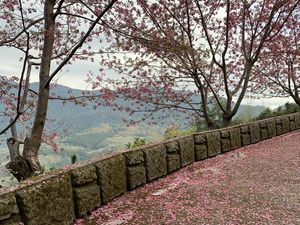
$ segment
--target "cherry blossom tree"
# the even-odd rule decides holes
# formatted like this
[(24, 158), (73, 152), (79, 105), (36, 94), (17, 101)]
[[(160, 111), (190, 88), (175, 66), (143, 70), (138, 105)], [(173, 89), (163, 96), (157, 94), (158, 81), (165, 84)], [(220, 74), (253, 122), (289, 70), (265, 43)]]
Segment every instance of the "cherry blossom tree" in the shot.
[[(299, 13), (299, 1), (293, 0), (245, 0), (239, 1), (221, 0), (217, 1), (197, 0), (154, 1), (142, 0), (119, 1), (103, 22), (106, 28), (107, 36), (116, 38), (106, 40), (109, 44), (108, 51), (118, 51), (119, 55), (113, 54), (102, 55), (102, 63), (121, 74), (122, 80), (108, 79), (104, 88), (117, 90), (114, 97), (121, 97), (126, 99), (131, 103), (136, 102), (139, 106), (132, 107), (128, 104), (120, 108), (131, 113), (142, 113), (145, 118), (151, 117), (154, 112), (167, 109), (181, 110), (185, 112), (190, 111), (198, 118), (203, 118), (209, 128), (215, 128), (216, 124), (209, 112), (210, 108), (210, 101), (215, 102), (221, 114), (222, 126), (228, 126), (233, 117), (237, 112), (244, 97), (249, 92), (249, 83), (253, 78), (253, 67), (258, 61), (267, 43), (273, 42), (278, 35), (285, 29), (287, 20), (292, 16)], [(104, 82), (98, 82), (102, 78), (96, 76), (92, 80), (96, 86), (103, 86)]]
[(294, 102), (300, 106), (300, 98), (299, 94), (300, 88), (300, 12), (299, 12), (288, 19), (286, 28), (280, 34), (276, 36), (273, 42), (268, 43), (266, 48), (262, 53), (260, 61), (254, 69), (256, 75), (254, 79), (256, 83), (254, 86), (257, 90), (257, 92), (263, 96), (272, 97), (284, 96), (285, 97), (289, 96), (293, 98)]
[[(65, 65), (75, 60), (92, 58), (95, 51), (91, 45), (94, 37), (98, 38), (102, 31), (101, 20), (112, 7), (117, 0), (98, 1), (86, 0), (72, 1), (74, 0), (47, 0), (43, 1), (33, 0), (3, 0), (0, 5), (0, 47), (6, 47), (14, 48), (22, 52), (24, 56), (22, 57), (23, 67), (17, 79), (13, 79), (12, 81), (18, 80), (19, 84), (15, 87), (15, 83), (4, 77), (2, 77), (1, 88), (1, 102), (7, 105), (5, 112), (11, 118), (10, 123), (2, 130), (0, 134), (5, 134), (10, 128), (12, 137), (7, 140), (7, 144), (9, 148), (11, 160), (7, 167), (19, 181), (34, 175), (42, 172), (42, 168), (38, 158), (39, 150), (41, 142), (45, 139), (44, 127), (46, 119), (50, 89), (50, 84), (53, 79), (61, 70)], [(27, 118), (29, 110), (33, 110), (34, 114), (33, 124), (24, 135), (18, 135), (16, 123), (23, 123)], [(32, 66), (38, 67), (39, 73), (39, 88), (37, 92), (30, 90), (29, 84)], [(17, 95), (13, 96), (8, 92), (11, 88), (17, 88)], [(23, 144), (22, 156), (20, 153), (20, 144)], [(53, 138), (56, 134), (51, 134), (48, 138)], [(53, 61), (57, 64), (50, 66)]]

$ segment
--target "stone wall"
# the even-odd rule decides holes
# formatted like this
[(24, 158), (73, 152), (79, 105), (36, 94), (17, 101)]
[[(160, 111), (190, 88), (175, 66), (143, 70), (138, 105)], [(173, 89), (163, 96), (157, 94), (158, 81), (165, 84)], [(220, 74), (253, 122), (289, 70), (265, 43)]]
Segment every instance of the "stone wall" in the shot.
[(81, 217), (90, 211), (124, 193), (175, 171), (192, 163), (248, 145), (292, 131), (300, 128), (300, 113), (287, 115), (222, 129), (198, 133), (154, 144), (144, 146), (137, 149), (121, 150), (112, 155), (75, 165), (27, 180), (15, 186), (0, 189), (0, 225), (18, 225), (22, 222), (26, 225), (70, 225), (75, 218)]

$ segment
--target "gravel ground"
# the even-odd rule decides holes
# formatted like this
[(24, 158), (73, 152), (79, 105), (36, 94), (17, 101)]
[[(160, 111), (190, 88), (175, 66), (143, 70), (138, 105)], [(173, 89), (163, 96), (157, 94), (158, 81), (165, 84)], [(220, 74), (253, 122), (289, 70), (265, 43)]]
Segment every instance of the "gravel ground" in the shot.
[(283, 224), (300, 225), (300, 131), (277, 137), (249, 146), (203, 161), (195, 163), (172, 174), (128, 193), (95, 210), (88, 218), (77, 220), (73, 225), (95, 225), (99, 224), (108, 225), (130, 224), (134, 225), (141, 224), (170, 224), (174, 225), (215, 224), (235, 225), (240, 224), (265, 224), (279, 225)]

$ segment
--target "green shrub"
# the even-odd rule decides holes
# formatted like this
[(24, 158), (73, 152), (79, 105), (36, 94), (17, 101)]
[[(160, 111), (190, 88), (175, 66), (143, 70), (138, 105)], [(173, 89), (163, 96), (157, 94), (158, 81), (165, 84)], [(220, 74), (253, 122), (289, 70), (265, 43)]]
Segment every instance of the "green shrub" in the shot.
[(179, 129), (177, 125), (175, 124), (173, 124), (173, 125), (166, 129), (165, 133), (164, 134), (164, 138), (165, 140), (178, 137), (194, 133), (195, 132), (197, 132), (197, 128), (193, 126), (185, 130), (183, 130)]
[(255, 120), (259, 120), (268, 118), (272, 117), (279, 116), (287, 114), (295, 113), (300, 111), (300, 107), (296, 104), (294, 103), (290, 103), (288, 102), (281, 106), (280, 106), (276, 109), (272, 110), (269, 108), (268, 108), (259, 114), (259, 116), (255, 118)]
[(75, 164), (77, 160), (77, 157), (74, 153), (71, 157), (71, 164)]
[(128, 142), (130, 143), (126, 144), (126, 147), (130, 149), (131, 148), (139, 147), (145, 145), (146, 143), (146, 139), (142, 138), (136, 137), (133, 142)]

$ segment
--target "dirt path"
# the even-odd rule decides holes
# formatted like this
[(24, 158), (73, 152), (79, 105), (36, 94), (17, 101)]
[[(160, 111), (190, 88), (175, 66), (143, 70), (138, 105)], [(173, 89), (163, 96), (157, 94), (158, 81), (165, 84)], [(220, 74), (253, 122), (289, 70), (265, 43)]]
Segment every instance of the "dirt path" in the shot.
[(225, 224), (229, 225), (238, 224), (270, 224), (279, 225), (284, 224), (295, 225), (300, 224), (300, 131), (277, 137), (260, 143), (242, 148), (204, 161), (198, 162), (168, 176), (130, 192), (118, 198), (106, 205), (94, 211), (90, 217), (76, 222), (75, 225), (94, 225), (98, 224), (109, 225), (129, 224), (136, 225), (143, 224), (147, 225), (162, 224), (182, 225), (207, 224)]

